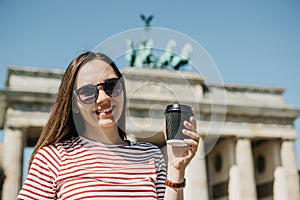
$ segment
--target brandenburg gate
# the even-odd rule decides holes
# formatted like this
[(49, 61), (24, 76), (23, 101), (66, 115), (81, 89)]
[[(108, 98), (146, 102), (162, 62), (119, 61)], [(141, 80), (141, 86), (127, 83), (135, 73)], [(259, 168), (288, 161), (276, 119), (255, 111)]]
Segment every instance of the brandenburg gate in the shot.
[[(212, 106), (226, 108), (226, 115), (221, 132), (215, 145), (209, 150), (205, 144), (199, 147), (198, 153), (186, 171), (187, 184), (185, 191), (185, 200), (200, 199), (204, 200), (213, 199), (221, 200), (226, 199), (232, 200), (251, 199), (300, 200), (299, 181), (296, 163), (295, 142), (297, 135), (293, 122), (300, 114), (300, 110), (286, 104), (283, 98), (284, 89), (234, 84), (207, 84), (198, 76), (191, 72), (180, 72), (186, 82), (176, 78), (176, 71), (138, 68), (132, 71), (131, 67), (122, 69), (125, 79), (129, 99), (127, 105), (127, 131), (131, 140), (152, 142), (165, 151), (165, 141), (162, 131), (162, 124), (164, 120), (164, 106), (176, 100), (176, 96), (172, 95), (167, 88), (182, 92), (186, 97), (180, 103), (191, 104), (200, 108), (197, 112), (198, 131), (205, 141), (206, 135), (214, 135), (214, 128), (209, 129), (212, 114), (219, 115), (212, 112), (210, 97), (221, 91), (225, 91), (226, 97), (226, 104)], [(1, 144), (2, 166), (5, 177), (2, 188), (2, 199), (8, 200), (15, 199), (21, 187), (23, 154), (24, 148), (34, 146), (51, 111), (51, 107), (56, 97), (63, 71), (59, 70), (49, 70), (38, 68), (8, 67), (5, 87), (0, 92), (0, 126), (4, 133), (3, 143)], [(191, 99), (185, 94), (187, 81), (197, 96), (196, 100)], [(143, 83), (144, 87), (134, 88)], [(151, 122), (151, 127), (143, 125)], [(164, 84), (155, 84), (162, 81)]]

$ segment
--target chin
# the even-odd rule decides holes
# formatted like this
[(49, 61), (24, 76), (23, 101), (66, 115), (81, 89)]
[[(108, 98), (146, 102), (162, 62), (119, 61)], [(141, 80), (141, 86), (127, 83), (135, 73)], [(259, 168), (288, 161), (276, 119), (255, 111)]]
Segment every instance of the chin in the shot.
[(103, 119), (101, 122), (101, 119), (98, 123), (98, 126), (101, 128), (109, 128), (117, 125), (115, 121), (111, 120), (107, 120), (107, 118), (104, 123)]

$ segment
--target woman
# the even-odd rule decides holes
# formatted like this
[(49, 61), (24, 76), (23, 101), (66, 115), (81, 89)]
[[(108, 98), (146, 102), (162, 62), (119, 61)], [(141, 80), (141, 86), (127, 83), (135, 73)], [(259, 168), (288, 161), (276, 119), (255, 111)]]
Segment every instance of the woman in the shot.
[[(185, 141), (188, 145), (183, 155), (179, 157), (166, 168), (162, 154), (156, 146), (148, 143), (127, 141), (125, 131), (125, 90), (123, 76), (110, 58), (100, 53), (86, 52), (75, 58), (69, 65), (62, 79), (61, 85), (48, 122), (43, 130), (30, 160), (30, 166), (28, 175), (18, 197), (20, 199), (141, 199), (183, 199), (184, 176), (185, 168), (194, 156), (198, 147), (199, 137), (196, 133), (196, 124), (193, 118), (184, 122), (186, 129), (182, 132), (192, 138)], [(167, 156), (175, 156), (171, 149)]]

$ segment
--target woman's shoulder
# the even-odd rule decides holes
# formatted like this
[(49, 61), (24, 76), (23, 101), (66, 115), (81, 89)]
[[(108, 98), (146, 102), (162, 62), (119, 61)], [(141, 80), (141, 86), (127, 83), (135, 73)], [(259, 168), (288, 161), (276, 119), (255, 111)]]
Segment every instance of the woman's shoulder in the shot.
[(72, 148), (76, 147), (77, 146), (81, 143), (81, 140), (79, 136), (75, 137), (70, 138), (72, 139), (63, 140), (53, 145), (56, 147)]
[(82, 148), (82, 142), (80, 138), (81, 137), (73, 137), (73, 138), (66, 140), (61, 141), (53, 145), (60, 153), (61, 154), (69, 153), (82, 149), (81, 146)]
[(58, 142), (59, 143), (52, 144), (45, 146), (38, 150), (37, 154), (40, 155), (58, 155), (62, 153), (62, 152), (69, 151), (73, 149), (77, 148), (80, 143), (80, 139), (77, 137), (73, 137), (75, 138), (71, 138), (71, 139)]

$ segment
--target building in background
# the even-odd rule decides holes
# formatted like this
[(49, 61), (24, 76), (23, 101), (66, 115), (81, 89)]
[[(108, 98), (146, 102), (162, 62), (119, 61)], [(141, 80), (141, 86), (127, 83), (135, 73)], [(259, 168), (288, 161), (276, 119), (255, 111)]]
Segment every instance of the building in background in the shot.
[[(199, 134), (204, 137), (216, 134), (217, 142), (212, 149), (204, 147), (199, 149), (195, 158), (189, 166), (186, 173), (187, 183), (185, 190), (185, 200), (201, 199), (205, 200), (212, 199), (227, 199), (231, 200), (250, 199), (279, 199), (300, 200), (299, 179), (296, 165), (295, 140), (297, 136), (293, 122), (300, 114), (300, 110), (284, 103), (282, 94), (285, 89), (236, 85), (230, 85), (206, 84), (197, 74), (189, 72), (180, 72), (183, 78), (179, 79), (176, 71), (156, 69), (133, 68), (124, 68), (122, 71), (125, 77), (128, 101), (127, 106), (128, 110), (127, 131), (132, 140), (152, 142), (160, 147), (164, 153), (165, 140), (162, 131), (162, 124), (164, 120), (164, 107), (168, 104), (179, 101), (171, 90), (182, 92), (185, 97), (179, 102), (200, 107), (196, 114), (200, 116), (197, 120)], [(9, 67), (5, 87), (0, 93), (0, 126), (4, 133), (3, 143), (1, 145), (2, 168), (5, 176), (2, 188), (2, 200), (16, 199), (17, 194), (21, 187), (22, 173), (27, 171), (22, 169), (23, 153), (25, 148), (34, 146), (48, 117), (55, 99), (63, 72), (59, 70), (48, 70), (36, 68)], [(212, 113), (212, 106), (222, 108), (226, 107), (226, 116), (221, 135), (213, 132), (214, 128), (209, 128), (211, 119), (218, 121), (218, 116), (212, 119), (211, 115), (218, 115), (218, 112)], [(211, 96), (225, 90), (226, 96), (226, 104), (219, 104), (211, 105)], [(197, 99), (189, 98), (187, 87), (192, 87)], [(200, 158), (199, 154), (207, 156)]]

